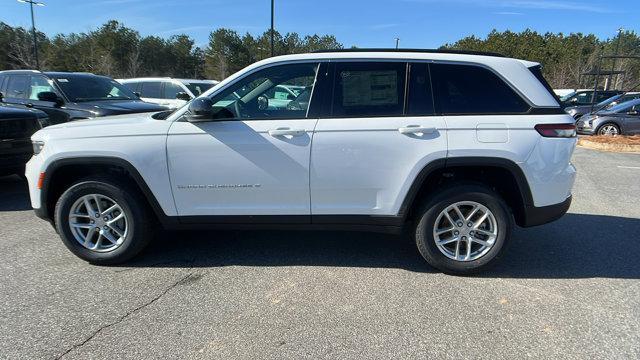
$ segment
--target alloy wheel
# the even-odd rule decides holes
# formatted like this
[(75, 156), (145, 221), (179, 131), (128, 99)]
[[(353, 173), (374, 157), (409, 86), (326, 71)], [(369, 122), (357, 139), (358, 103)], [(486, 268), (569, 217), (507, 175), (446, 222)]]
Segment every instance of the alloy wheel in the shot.
[(99, 252), (106, 252), (114, 250), (123, 244), (128, 232), (128, 220), (122, 208), (112, 199), (106, 196), (98, 194), (89, 194), (81, 197), (72, 204), (69, 214), (69, 225), (75, 240), (88, 250)]
[(436, 219), (433, 231), (433, 237), (437, 247), (443, 255), (451, 259), (458, 261), (473, 261), (483, 256), (493, 247), (498, 235), (498, 228), (496, 219), (492, 212), (485, 206), (479, 203), (472, 201), (463, 201), (454, 203), (442, 210)]

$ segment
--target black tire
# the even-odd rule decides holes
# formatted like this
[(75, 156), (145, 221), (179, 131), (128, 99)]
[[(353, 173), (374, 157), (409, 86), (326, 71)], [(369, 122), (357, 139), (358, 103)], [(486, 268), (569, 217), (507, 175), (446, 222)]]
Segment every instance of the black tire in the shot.
[[(418, 250), (427, 263), (445, 273), (457, 275), (464, 275), (476, 273), (485, 270), (499, 259), (503, 253), (512, 230), (513, 224), (512, 216), (508, 206), (500, 196), (489, 188), (481, 185), (462, 184), (450, 186), (438, 191), (436, 195), (427, 200), (418, 211), (414, 227), (414, 236)], [(489, 251), (477, 259), (469, 261), (461, 261), (452, 259), (446, 256), (439, 250), (434, 237), (433, 231), (438, 215), (449, 206), (460, 201), (472, 201), (483, 205), (491, 211), (495, 218), (497, 225), (497, 234), (496, 239)]]
[[(144, 249), (153, 236), (155, 220), (145, 200), (141, 195), (138, 189), (125, 182), (120, 181), (115, 178), (106, 176), (86, 179), (81, 180), (68, 188), (57, 201), (54, 217), (57, 231), (60, 235), (65, 246), (78, 257), (93, 264), (106, 265), (119, 264), (131, 259)], [(98, 252), (85, 248), (75, 238), (69, 225), (69, 214), (72, 206), (79, 198), (88, 194), (99, 194), (113, 199), (122, 209), (127, 219), (128, 231), (121, 244), (116, 248), (107, 252)]]
[(606, 126), (612, 126), (616, 129), (617, 133), (616, 135), (622, 135), (620, 127), (617, 124), (613, 123), (606, 123), (604, 124), (603, 124), (599, 127), (598, 128), (596, 132), (596, 135), (607, 135), (605, 134), (601, 134), (601, 130)]

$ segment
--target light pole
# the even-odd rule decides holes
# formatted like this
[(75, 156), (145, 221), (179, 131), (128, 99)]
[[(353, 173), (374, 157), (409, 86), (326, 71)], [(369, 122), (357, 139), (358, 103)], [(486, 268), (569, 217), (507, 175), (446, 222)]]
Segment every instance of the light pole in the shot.
[(270, 37), (271, 53), (271, 57), (275, 56), (274, 55), (274, 1), (276, 0), (271, 0), (271, 20)]
[(400, 38), (396, 37), (395, 40), (395, 49), (398, 49), (399, 48), (399, 44)]
[(18, 2), (23, 3), (27, 3), (31, 6), (30, 7), (32, 26), (33, 41), (35, 61), (36, 61), (36, 69), (39, 69), (39, 63), (37, 45), (37, 37), (34, 18), (34, 14), (33, 7), (34, 5), (41, 6), (45, 6), (45, 4), (41, 2), (37, 2), (32, 0), (17, 0)]
[[(619, 51), (620, 43), (622, 34), (624, 31), (624, 27), (623, 29), (622, 27), (618, 29), (618, 35), (616, 43), (615, 51), (614, 56), (617, 56)], [(608, 90), (609, 86), (610, 86), (612, 81), (613, 73), (615, 70), (616, 62), (616, 58), (614, 57), (612, 61), (612, 65), (611, 72), (609, 75), (607, 83), (606, 90)]]

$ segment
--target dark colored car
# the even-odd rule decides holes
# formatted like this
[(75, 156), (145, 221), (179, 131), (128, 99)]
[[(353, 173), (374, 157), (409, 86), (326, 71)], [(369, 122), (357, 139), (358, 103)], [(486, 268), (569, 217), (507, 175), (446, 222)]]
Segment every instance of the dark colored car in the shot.
[(640, 134), (640, 99), (636, 99), (616, 105), (607, 110), (598, 111), (597, 113), (583, 116), (577, 121), (577, 132), (581, 134), (590, 135), (635, 135)]
[(594, 94), (594, 90), (582, 90), (580, 91), (574, 92), (561, 97), (560, 96), (561, 105), (565, 108), (573, 106), (589, 105), (596, 104), (609, 98), (615, 95), (621, 94), (624, 92), (617, 90), (599, 90)]
[(572, 106), (565, 108), (565, 111), (575, 118), (577, 120), (582, 116), (591, 112), (596, 112), (602, 110), (606, 110), (616, 105), (635, 99), (640, 98), (640, 93), (636, 92), (630, 93), (625, 93), (616, 95), (604, 100), (597, 104), (593, 105), (582, 105)]
[(49, 124), (47, 114), (41, 111), (34, 109), (28, 109), (16, 107), (2, 103), (0, 103), (0, 176), (15, 174), (24, 174), (24, 167), (26, 163), (33, 154), (33, 147), (30, 138), (35, 132)]
[(157, 112), (166, 110), (166, 107), (142, 101), (135, 93), (111, 78), (88, 73), (44, 72), (28, 70), (0, 71), (0, 90), (3, 94), (7, 103), (38, 109), (46, 112), (49, 116), (51, 123), (56, 124), (79, 119), (84, 119), (103, 116), (147, 112)]

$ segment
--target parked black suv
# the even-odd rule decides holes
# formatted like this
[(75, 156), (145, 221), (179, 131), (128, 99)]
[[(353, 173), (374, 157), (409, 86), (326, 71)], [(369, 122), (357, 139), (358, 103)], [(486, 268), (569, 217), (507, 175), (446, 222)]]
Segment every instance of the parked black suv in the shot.
[(597, 90), (594, 95), (594, 90), (582, 90), (573, 92), (564, 96), (560, 97), (561, 104), (564, 108), (573, 106), (586, 105), (596, 104), (613, 96), (624, 93), (623, 91), (615, 90)]
[(39, 110), (19, 108), (2, 103), (0, 103), (0, 176), (15, 174), (24, 174), (24, 166), (34, 152), (30, 138), (32, 134), (49, 124), (47, 114)]
[(31, 70), (13, 70), (9, 71), (0, 71), (0, 90), (5, 96), (4, 102), (38, 109), (48, 113), (52, 125), (73, 120), (90, 118), (102, 116), (146, 112), (157, 112), (167, 110), (166, 107), (145, 102), (130, 90), (109, 77), (95, 75), (87, 73), (51, 72), (42, 72)]

